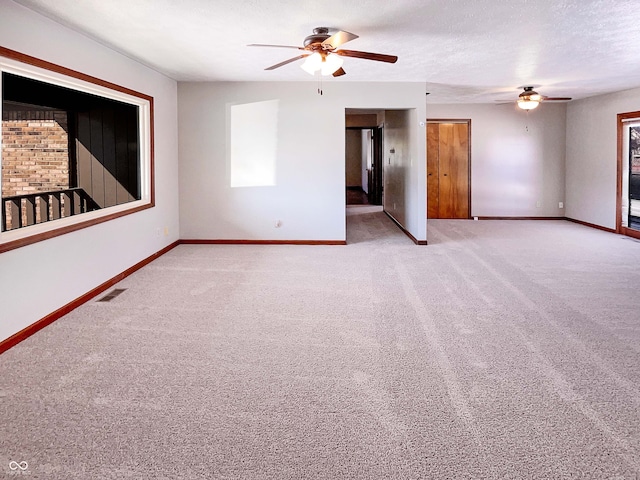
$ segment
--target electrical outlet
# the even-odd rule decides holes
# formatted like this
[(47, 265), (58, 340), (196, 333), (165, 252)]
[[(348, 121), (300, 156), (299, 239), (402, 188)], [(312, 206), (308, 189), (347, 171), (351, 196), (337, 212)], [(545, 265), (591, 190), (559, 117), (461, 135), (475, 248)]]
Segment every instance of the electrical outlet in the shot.
[(164, 228), (164, 236), (168, 236), (169, 234), (169, 229), (166, 225)]
[(536, 203), (536, 207), (539, 208), (540, 208), (542, 203), (539, 199)]
[(275, 228), (277, 228), (281, 227), (282, 224), (281, 220), (276, 220), (275, 223)]
[(564, 208), (564, 204), (563, 202), (559, 202), (559, 208), (562, 209)]

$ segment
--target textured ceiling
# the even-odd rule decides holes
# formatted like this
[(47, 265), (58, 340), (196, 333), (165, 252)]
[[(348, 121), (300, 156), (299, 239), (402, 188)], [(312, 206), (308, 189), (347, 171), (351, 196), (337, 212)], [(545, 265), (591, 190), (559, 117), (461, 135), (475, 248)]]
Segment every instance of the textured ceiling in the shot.
[(490, 102), (515, 99), (521, 86), (533, 84), (542, 95), (581, 98), (640, 86), (640, 0), (366, 0), (262, 0), (40, 0), (16, 0), (20, 4), (84, 34), (179, 81), (314, 81), (312, 77), (293, 63), (273, 71), (263, 71), (265, 67), (297, 55), (297, 50), (247, 47), (250, 43), (302, 45), (303, 39), (319, 26), (345, 30), (361, 36), (343, 48), (396, 55), (400, 58), (395, 65), (351, 58), (344, 59), (347, 75), (327, 82), (364, 81), (424, 82), (432, 103)]

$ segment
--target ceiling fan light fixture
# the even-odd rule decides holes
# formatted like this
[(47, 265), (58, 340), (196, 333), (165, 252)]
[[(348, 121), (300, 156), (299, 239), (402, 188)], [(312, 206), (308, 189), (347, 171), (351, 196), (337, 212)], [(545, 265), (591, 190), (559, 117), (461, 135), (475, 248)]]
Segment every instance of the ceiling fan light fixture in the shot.
[(535, 100), (522, 98), (519, 98), (517, 103), (518, 107), (524, 110), (531, 110), (537, 108), (539, 104), (539, 100)]
[(323, 59), (320, 53), (315, 52), (307, 57), (301, 66), (303, 70), (312, 75), (316, 72), (322, 68)]
[(518, 105), (521, 109), (526, 110), (531, 110), (536, 108), (543, 98), (543, 97), (532, 89), (534, 87), (528, 86), (524, 87), (524, 91), (519, 95), (518, 101)]
[(274, 70), (299, 60), (304, 59), (301, 69), (314, 76), (318, 72), (326, 76), (332, 75), (336, 77), (344, 75), (346, 72), (342, 69), (343, 57), (350, 57), (388, 63), (394, 63), (398, 60), (397, 56), (353, 50), (346, 50), (339, 48), (344, 44), (359, 37), (355, 34), (340, 30), (332, 35), (329, 34), (329, 28), (323, 27), (314, 28), (313, 35), (307, 36), (304, 41), (304, 47), (287, 45), (257, 44), (248, 44), (252, 47), (276, 47), (294, 49), (300, 51), (297, 56), (268, 67), (264, 70)]
[(323, 62), (321, 66), (321, 74), (325, 76), (331, 75), (335, 72), (342, 67), (344, 61), (343, 58), (338, 55), (334, 54), (329, 54), (324, 57)]
[(313, 54), (309, 55), (301, 66), (303, 70), (312, 75), (319, 71), (324, 76), (331, 75), (342, 67), (343, 63), (343, 59), (339, 55), (331, 54), (322, 54), (318, 52), (314, 52)]

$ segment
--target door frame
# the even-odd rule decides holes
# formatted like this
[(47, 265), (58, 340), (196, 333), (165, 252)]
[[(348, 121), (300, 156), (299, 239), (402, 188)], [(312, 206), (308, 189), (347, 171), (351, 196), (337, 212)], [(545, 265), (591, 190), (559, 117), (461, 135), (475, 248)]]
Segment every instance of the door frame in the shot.
[(625, 120), (636, 119), (640, 119), (640, 111), (636, 111), (617, 114), (617, 168), (616, 191), (616, 233), (639, 239), (640, 239), (640, 231), (622, 226), (622, 198), (623, 188), (622, 184), (624, 164), (625, 159), (623, 158), (624, 152), (624, 138)]
[(372, 132), (371, 137), (371, 150), (372, 158), (371, 169), (368, 175), (369, 182), (367, 196), (370, 204), (379, 206), (383, 205), (383, 190), (384, 186), (383, 179), (384, 172), (383, 163), (383, 137), (384, 127), (381, 125), (373, 127), (359, 126), (353, 126), (345, 127), (345, 131), (352, 130), (357, 130), (362, 131), (369, 130)]
[(384, 173), (383, 150), (384, 126), (380, 125), (371, 129), (372, 153), (371, 184), (369, 186), (369, 200), (372, 205), (384, 205)]
[[(467, 193), (468, 209), (468, 219), (473, 218), (472, 211), (471, 197), (472, 187), (471, 164), (472, 160), (471, 151), (472, 132), (471, 127), (471, 119), (455, 119), (433, 118), (427, 118), (426, 123), (466, 123), (468, 135), (467, 142), (468, 170), (467, 174), (468, 178), (468, 189)], [(426, 147), (425, 150), (425, 165), (427, 161), (426, 154)], [(425, 198), (428, 199), (428, 191)], [(425, 187), (428, 182), (426, 179)], [(425, 213), (429, 212), (427, 207), (427, 209)], [(428, 215), (426, 220), (429, 220)]]

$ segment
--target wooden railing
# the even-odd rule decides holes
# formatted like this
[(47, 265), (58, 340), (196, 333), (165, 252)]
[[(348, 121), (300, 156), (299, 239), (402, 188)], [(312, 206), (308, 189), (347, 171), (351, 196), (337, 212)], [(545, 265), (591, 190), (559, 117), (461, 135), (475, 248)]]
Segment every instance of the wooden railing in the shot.
[(100, 209), (99, 205), (81, 188), (72, 188), (70, 189), (6, 197), (2, 199), (2, 230), (7, 231), (61, 218), (69, 217), (78, 214)]

